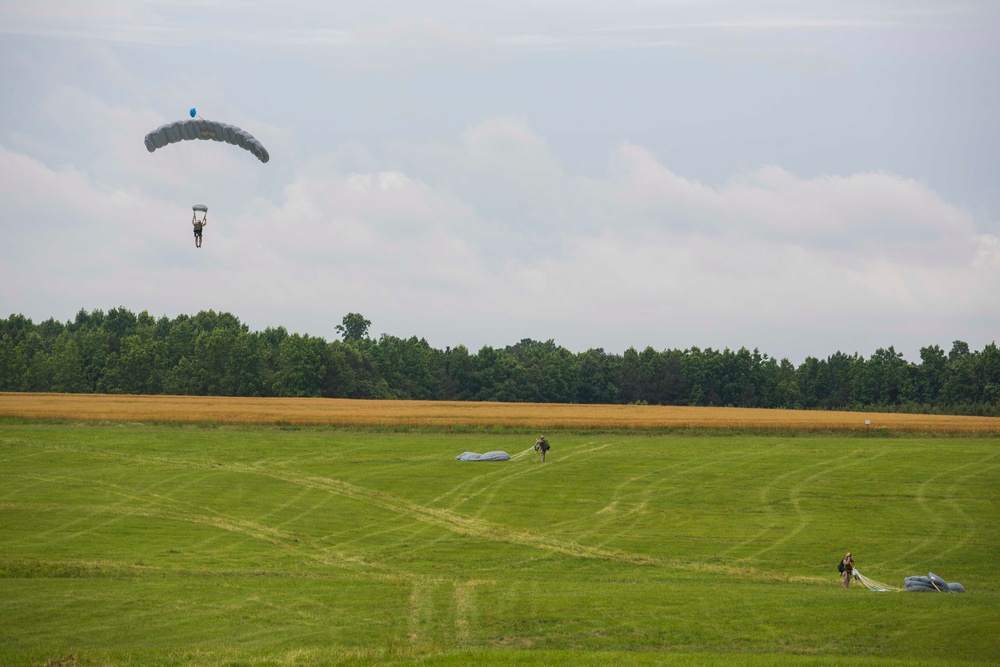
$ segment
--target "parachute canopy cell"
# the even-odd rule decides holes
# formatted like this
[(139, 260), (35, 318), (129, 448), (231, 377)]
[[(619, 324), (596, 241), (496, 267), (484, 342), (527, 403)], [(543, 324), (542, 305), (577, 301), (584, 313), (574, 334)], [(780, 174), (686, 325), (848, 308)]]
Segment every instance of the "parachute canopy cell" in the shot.
[(146, 135), (144, 141), (146, 148), (151, 153), (170, 144), (191, 140), (210, 140), (227, 143), (247, 150), (264, 163), (269, 162), (269, 154), (262, 144), (250, 134), (238, 127), (225, 123), (197, 118), (177, 121), (160, 126)]
[(509, 461), (511, 457), (509, 454), (503, 451), (493, 451), (482, 454), (471, 452), (465, 452), (456, 457), (456, 460), (461, 461)]

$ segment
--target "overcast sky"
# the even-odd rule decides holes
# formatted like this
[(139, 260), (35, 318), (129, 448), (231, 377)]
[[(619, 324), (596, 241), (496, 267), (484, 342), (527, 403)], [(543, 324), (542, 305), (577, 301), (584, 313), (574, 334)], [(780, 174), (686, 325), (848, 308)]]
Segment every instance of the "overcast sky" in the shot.
[[(504, 346), (525, 338), (552, 340), (574, 351), (744, 346), (793, 360), (893, 346), (914, 362), (925, 345), (964, 340), (977, 350), (1000, 336), (1000, 2), (990, 1), (868, 0), (793, 1), (725, 0), (283, 1), (0, 0), (0, 313), (71, 320), (79, 309), (127, 308), (172, 317), (208, 309), (232, 312), (254, 329), (276, 326), (333, 340), (344, 314), (357, 311), (372, 321), (371, 335), (424, 336), (432, 346)], [(198, 141), (148, 154), (142, 137), (160, 124), (187, 117), (192, 106), (202, 117), (240, 125), (268, 147), (272, 160), (264, 166), (239, 149)], [(194, 247), (189, 219), (194, 202), (210, 209), (203, 248)]]

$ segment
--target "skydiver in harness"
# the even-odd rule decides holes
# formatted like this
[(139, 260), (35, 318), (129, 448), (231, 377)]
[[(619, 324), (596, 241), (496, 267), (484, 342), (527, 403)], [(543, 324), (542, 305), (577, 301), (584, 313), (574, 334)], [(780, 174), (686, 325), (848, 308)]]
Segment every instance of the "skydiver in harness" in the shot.
[[(202, 244), (203, 234), (203, 229), (207, 224), (207, 207), (202, 205), (194, 205), (193, 210), (192, 223), (194, 231), (195, 244), (197, 248), (200, 248)], [(200, 210), (203, 214), (202, 218), (199, 221), (197, 214)]]
[(843, 588), (848, 589), (850, 585), (851, 580), (854, 575), (854, 560), (851, 552), (847, 552), (846, 556), (841, 561), (838, 566), (838, 570), (841, 574), (842, 584)]
[(546, 454), (550, 447), (549, 443), (543, 434), (541, 435), (536, 442), (533, 448), (540, 453), (540, 458), (541, 462), (545, 463)]

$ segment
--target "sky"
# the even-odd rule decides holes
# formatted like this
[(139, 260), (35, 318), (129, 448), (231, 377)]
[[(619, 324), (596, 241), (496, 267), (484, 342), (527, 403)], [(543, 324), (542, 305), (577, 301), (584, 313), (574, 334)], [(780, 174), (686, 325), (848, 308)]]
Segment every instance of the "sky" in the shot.
[[(70, 321), (78, 311), (119, 307), (170, 317), (211, 309), (233, 313), (254, 330), (276, 327), (333, 340), (345, 314), (359, 312), (372, 322), (370, 334), (425, 338), (432, 346), (502, 347), (526, 338), (553, 341), (573, 351), (745, 347), (792, 361), (889, 347), (918, 362), (920, 347), (963, 340), (976, 350), (1000, 338), (1000, 4), (992, 0), (505, 0), (501, 2), (393, 0), (378, 2), (179, 0), (0, 0), (0, 314)], [(267, 165), (235, 147), (190, 141), (149, 153), (142, 138), (159, 125), (187, 117), (191, 107), (202, 117), (234, 124), (253, 134), (271, 153)], [(189, 214), (197, 202), (210, 207), (203, 248), (195, 249)]]

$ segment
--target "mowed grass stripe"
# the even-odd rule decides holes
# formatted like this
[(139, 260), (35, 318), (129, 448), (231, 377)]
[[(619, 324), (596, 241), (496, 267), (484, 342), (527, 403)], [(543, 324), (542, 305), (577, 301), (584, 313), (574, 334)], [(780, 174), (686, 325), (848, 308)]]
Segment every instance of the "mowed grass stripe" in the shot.
[(128, 396), (120, 395), (0, 393), (0, 417), (35, 419), (159, 423), (380, 427), (461, 428), (500, 428), (600, 430), (717, 429), (824, 431), (863, 431), (867, 429), (886, 429), (909, 432), (974, 433), (1000, 433), (1000, 417), (983, 417), (862, 412), (845, 412), (668, 406), (542, 404), (439, 401), (406, 401), (169, 396)]

